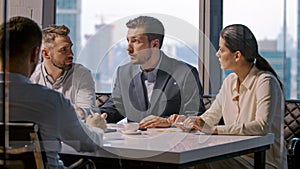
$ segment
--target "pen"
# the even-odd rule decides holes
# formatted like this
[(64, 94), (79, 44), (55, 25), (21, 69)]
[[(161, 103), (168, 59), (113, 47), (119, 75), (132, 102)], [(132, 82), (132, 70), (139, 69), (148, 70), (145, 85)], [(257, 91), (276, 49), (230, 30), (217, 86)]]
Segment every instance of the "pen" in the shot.
[(90, 111), (91, 115), (94, 115), (95, 114), (93, 110), (91, 108)]

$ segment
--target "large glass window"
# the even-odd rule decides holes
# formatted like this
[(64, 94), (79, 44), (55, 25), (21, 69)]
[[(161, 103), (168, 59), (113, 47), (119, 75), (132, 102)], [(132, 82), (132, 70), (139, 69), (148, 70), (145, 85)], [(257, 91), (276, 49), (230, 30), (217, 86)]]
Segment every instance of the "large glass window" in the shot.
[(77, 4), (77, 0), (57, 0), (57, 8), (72, 9), (76, 9)]
[[(186, 1), (184, 0), (154, 0), (150, 2), (146, 0), (128, 0), (124, 1), (112, 0), (79, 0), (71, 2), (78, 5), (76, 21), (77, 28), (71, 27), (72, 36), (77, 38), (72, 39), (77, 48), (76, 55), (77, 59), (76, 61), (88, 67), (93, 73), (95, 79), (97, 92), (110, 92), (112, 85), (114, 72), (119, 65), (127, 61), (127, 53), (125, 49), (127, 44), (125, 37), (127, 30), (125, 24), (129, 19), (141, 14), (149, 15), (150, 14), (162, 20), (166, 27), (166, 37), (163, 48), (164, 51), (171, 56), (189, 62), (195, 66), (199, 63), (198, 50), (198, 30), (199, 20), (207, 16), (199, 16), (199, 3), (203, 1), (193, 0)], [(300, 62), (298, 58), (298, 48), (300, 48), (298, 44), (298, 0), (252, 0), (251, 2), (247, 0), (223, 0), (223, 27), (235, 23), (241, 23), (247, 25), (253, 32), (258, 40), (260, 53), (264, 57), (269, 61), (279, 75), (285, 86), (286, 98), (299, 98), (300, 94), (300, 72)], [(219, 66), (213, 65), (209, 65), (216, 71), (220, 70)], [(63, 1), (59, 3), (59, 9), (63, 9)], [(223, 78), (231, 72), (223, 71)], [(71, 18), (69, 17), (64, 17), (59, 13), (62, 18)], [(70, 5), (65, 4), (68, 9)], [(216, 83), (211, 81), (210, 85)], [(66, 15), (69, 13), (66, 9)], [(78, 30), (78, 24), (81, 26)], [(209, 68), (211, 74), (211, 68)]]
[(70, 36), (74, 44), (73, 49), (74, 54), (75, 54), (74, 58), (76, 59), (77, 58), (81, 48), (81, 33), (80, 35), (81, 29), (81, 0), (56, 0), (56, 24), (61, 25), (65, 25), (69, 27), (71, 31), (70, 32), (69, 36)]
[[(199, 4), (198, 0), (154, 0), (150, 1), (144, 0), (128, 0), (124, 1), (116, 0), (82, 0), (78, 0), (77, 4), (81, 4), (81, 13), (77, 13), (80, 15), (81, 31), (75, 34), (80, 34), (81, 42), (75, 40), (75, 38), (72, 38), (74, 44), (80, 43), (82, 49), (76, 53), (77, 57), (76, 62), (83, 64), (92, 71), (96, 85), (96, 92), (111, 92), (114, 72), (119, 65), (129, 61), (126, 49), (127, 43), (126, 36), (127, 32), (126, 23), (128, 20), (141, 15), (148, 15), (153, 16), (161, 20), (164, 25), (166, 30), (164, 43), (162, 49), (167, 55), (187, 62), (198, 68), (198, 44), (199, 38), (198, 34), (199, 16)], [(61, 12), (58, 17), (66, 19)], [(63, 10), (62, 2), (59, 3), (59, 8)], [(76, 29), (70, 28), (71, 32)], [(61, 21), (63, 19), (57, 18)]]
[[(240, 23), (246, 25), (252, 30), (258, 41), (259, 49), (261, 55), (268, 60), (280, 77), (285, 86), (286, 98), (300, 98), (300, 85), (299, 60), (296, 59), (300, 57), (298, 50), (299, 46), (297, 42), (299, 29), (297, 23), (299, 17), (298, 8), (298, 0), (250, 0), (223, 0), (223, 27), (235, 23)], [(225, 77), (230, 72), (224, 72)]]

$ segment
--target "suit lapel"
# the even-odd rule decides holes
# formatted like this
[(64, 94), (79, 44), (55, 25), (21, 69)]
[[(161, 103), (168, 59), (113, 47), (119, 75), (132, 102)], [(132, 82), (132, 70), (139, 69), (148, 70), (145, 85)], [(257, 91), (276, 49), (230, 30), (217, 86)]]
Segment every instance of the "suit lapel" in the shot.
[(158, 74), (155, 85), (154, 86), (154, 87), (151, 99), (150, 100), (151, 105), (155, 105), (157, 101), (160, 97), (164, 91), (169, 78), (170, 78), (170, 74), (169, 76), (167, 73), (160, 70), (158, 70)]
[[(135, 76), (130, 84), (129, 91), (130, 97), (131, 95), (130, 99), (134, 106), (137, 110), (146, 111), (148, 106), (148, 98), (145, 89), (144, 85), (141, 78), (142, 73), (140, 72), (136, 75)], [(139, 104), (134, 104), (137, 103)]]
[[(160, 64), (159, 69), (157, 72), (157, 76), (153, 91), (152, 96), (150, 100), (150, 105), (156, 105), (157, 103), (157, 102), (164, 92), (165, 90), (165, 88), (168, 82), (171, 77), (169, 73), (166, 72), (170, 72), (167, 61), (168, 58), (162, 53), (161, 55), (162, 59)], [(157, 106), (151, 106), (149, 110), (147, 111), (152, 112), (153, 110), (153, 109)], [(159, 112), (155, 112), (153, 113), (157, 113)]]

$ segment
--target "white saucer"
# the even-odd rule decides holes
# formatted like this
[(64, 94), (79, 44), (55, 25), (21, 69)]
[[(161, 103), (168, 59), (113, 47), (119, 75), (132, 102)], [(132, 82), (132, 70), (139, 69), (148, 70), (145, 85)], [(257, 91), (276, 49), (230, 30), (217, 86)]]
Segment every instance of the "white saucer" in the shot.
[(134, 131), (122, 130), (120, 130), (122, 134), (131, 135), (138, 135), (142, 134), (142, 131), (138, 130)]

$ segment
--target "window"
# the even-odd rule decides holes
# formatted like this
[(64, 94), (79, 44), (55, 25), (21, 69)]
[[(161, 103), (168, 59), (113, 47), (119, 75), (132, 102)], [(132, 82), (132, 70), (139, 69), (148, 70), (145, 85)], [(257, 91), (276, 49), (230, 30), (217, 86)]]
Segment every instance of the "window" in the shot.
[[(91, 65), (85, 65), (92, 70), (97, 85), (97, 92), (111, 91), (111, 75), (117, 66), (126, 61), (127, 58), (125, 49), (126, 43), (124, 30), (119, 30), (118, 25), (126, 30), (125, 25), (125, 21), (134, 15), (152, 13), (168, 18), (176, 18), (188, 24), (194, 29), (209, 30), (209, 39), (216, 38), (212, 41), (218, 41), (218, 34), (220, 29), (216, 27), (219, 23), (208, 28), (202, 28), (203, 18), (210, 18), (210, 25), (215, 23), (214, 18), (219, 18), (214, 14), (219, 11), (223, 11), (223, 24), (220, 28), (233, 23), (241, 23), (246, 25), (253, 31), (259, 42), (260, 53), (270, 62), (280, 76), (285, 86), (286, 98), (299, 98), (300, 94), (300, 72), (300, 62), (298, 49), (300, 45), (298, 39), (298, 0), (266, 0), (262, 1), (256, 0), (251, 1), (243, 0), (205, 0), (201, 1), (195, 0), (181, 0), (147, 1), (147, 5), (143, 5), (140, 0), (113, 1), (95, 0), (56, 0), (56, 24), (65, 24), (71, 28), (71, 37), (73, 41), (75, 57), (79, 57), (77, 61), (83, 64), (88, 61), (96, 64), (95, 68)], [(179, 56), (184, 55), (181, 53), (187, 53), (188, 58), (178, 57), (184, 60), (194, 65), (198, 64), (200, 59), (193, 56), (203, 55), (196, 52), (203, 46), (199, 40), (196, 44), (187, 43), (186, 38), (178, 38), (178, 34), (185, 30), (184, 34), (192, 34), (197, 41), (197, 33), (191, 33), (184, 27), (176, 25), (180, 30), (167, 36), (163, 50), (170, 54), (174, 53), (174, 48), (177, 49), (175, 53)], [(103, 29), (101, 32), (109, 31), (108, 28), (117, 32), (118, 41), (114, 38), (102, 38), (94, 44), (97, 49), (111, 43), (111, 46), (106, 46), (106, 50), (101, 53), (97, 52), (90, 52), (90, 55), (101, 55), (107, 57), (107, 61), (95, 61), (88, 55), (84, 57), (82, 54), (90, 40), (93, 39), (99, 29)], [(215, 52), (210, 52), (209, 57), (202, 61), (211, 77), (202, 79), (202, 83), (210, 88), (215, 88), (212, 93), (210, 89), (205, 94), (211, 93), (216, 94), (220, 86), (218, 73), (219, 69), (217, 60), (212, 62), (207, 62)], [(54, 22), (51, 12), (52, 1), (44, 1), (45, 6), (42, 25), (43, 27)], [(223, 4), (223, 9), (214, 9), (217, 11), (210, 11), (206, 9), (216, 5)], [(202, 2), (209, 5), (201, 8)], [(115, 53), (112, 57), (108, 57), (113, 52)], [(163, 21), (165, 25), (170, 20)], [(286, 9), (290, 10), (284, 10), (284, 4), (286, 4)], [(169, 47), (168, 43), (173, 45), (173, 47)], [(224, 76), (229, 72), (223, 72)], [(107, 83), (107, 86), (100, 83)], [(124, 23), (120, 23), (123, 18)], [(110, 36), (108, 34), (101, 36)]]
[[(235, 23), (240, 23), (249, 27), (257, 38), (260, 53), (272, 66), (280, 77), (285, 87), (286, 98), (299, 98), (300, 94), (300, 76), (299, 69), (296, 71), (300, 64), (297, 62), (297, 58), (300, 53), (296, 51), (299, 46), (297, 46), (298, 35), (297, 34), (297, 20), (299, 14), (297, 12), (297, 0), (263, 0), (265, 1), (255, 0), (250, 1), (246, 0), (223, 0), (223, 27)], [(287, 11), (284, 10), (285, 2)], [(225, 77), (229, 72), (224, 72)]]
[(66, 9), (76, 9), (77, 1), (78, 0), (57, 0), (57, 8)]
[[(107, 1), (91, 0), (86, 0), (82, 1), (77, 3), (82, 5), (77, 7), (81, 9), (81, 13), (77, 13), (79, 19), (75, 23), (81, 23), (81, 32), (77, 32), (71, 38), (74, 44), (80, 45), (81, 50), (73, 51), (77, 56), (76, 62), (83, 64), (92, 71), (96, 85), (96, 92), (111, 92), (114, 72), (119, 65), (129, 61), (126, 49), (127, 43), (126, 39), (127, 29), (125, 24), (129, 20), (141, 14), (153, 16), (161, 20), (165, 27), (166, 31), (166, 35), (162, 50), (171, 57), (183, 60), (197, 67), (198, 63), (198, 36), (199, 14), (199, 4), (198, 0), (191, 0), (187, 1), (183, 0), (157, 0), (141, 2), (140, 0), (128, 0), (124, 1), (114, 0)], [(70, 13), (63, 8), (69, 9), (70, 3), (77, 4), (74, 1), (57, 0), (57, 9), (60, 9), (57, 18), (57, 24), (73, 23), (75, 22), (66, 20), (74, 17), (69, 17)], [(74, 28), (75, 25), (68, 24), (72, 32), (79, 29)], [(81, 40), (76, 39), (79, 33)]]

